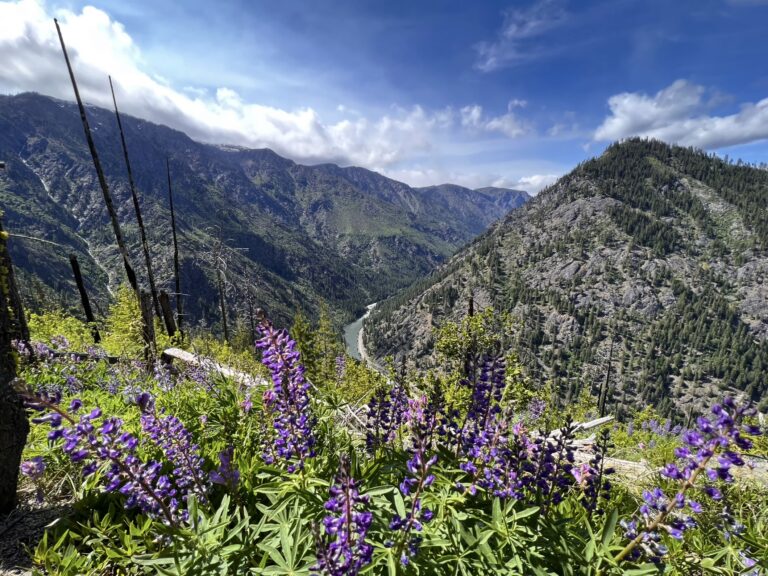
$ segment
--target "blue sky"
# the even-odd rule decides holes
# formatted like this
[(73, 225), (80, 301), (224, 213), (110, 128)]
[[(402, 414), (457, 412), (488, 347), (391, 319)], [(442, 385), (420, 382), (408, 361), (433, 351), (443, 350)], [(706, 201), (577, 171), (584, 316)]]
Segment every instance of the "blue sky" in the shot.
[(693, 145), (756, 163), (768, 161), (768, 0), (537, 0), (521, 2), (415, 1), (187, 1), (72, 1), (17, 0), (0, 3), (0, 60), (9, 64), (0, 69), (0, 92), (32, 90), (72, 99), (50, 19), (58, 15), (87, 99), (96, 104), (110, 103), (104, 89), (107, 72), (115, 77), (123, 110), (173, 126), (200, 140), (270, 148), (303, 163), (331, 162), (362, 165), (418, 186), (449, 181), (472, 186), (494, 185), (517, 186), (534, 192), (584, 159), (599, 153), (609, 141), (637, 134)]

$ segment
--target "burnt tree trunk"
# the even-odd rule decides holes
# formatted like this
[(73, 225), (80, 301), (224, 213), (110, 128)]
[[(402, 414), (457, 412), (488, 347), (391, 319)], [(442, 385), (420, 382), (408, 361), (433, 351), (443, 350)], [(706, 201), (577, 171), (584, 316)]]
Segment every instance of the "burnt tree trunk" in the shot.
[(58, 22), (55, 18), (54, 20), (63, 53), (77, 102), (86, 139), (103, 195), (105, 203), (113, 229), (119, 251), (122, 257), (124, 266), (129, 283), (138, 297), (138, 286), (136, 276), (130, 261), (129, 254), (124, 241), (117, 214), (95, 145), (73, 71)]
[(176, 298), (177, 316), (177, 324), (179, 333), (182, 340), (184, 336), (182, 327), (183, 323), (183, 317), (182, 296), (180, 282), (180, 265), (176, 223), (171, 182), (171, 177), (169, 160), (166, 156), (166, 162), (171, 222), (173, 245), (174, 269)]
[(11, 344), (14, 339), (29, 340), (23, 311), (21, 307), (10, 258), (7, 247), (7, 236), (0, 225), (0, 514), (7, 513), (15, 507), (18, 482), (18, 474), (23, 450), (29, 430), (29, 425), (24, 407), (20, 398), (13, 388), (13, 382), (16, 377), (16, 355)]
[(176, 334), (177, 330), (173, 315), (173, 312), (171, 308), (169, 296), (165, 290), (160, 290), (159, 301), (168, 335), (172, 337)]
[(144, 342), (144, 354), (147, 365), (147, 369), (150, 371), (157, 357), (157, 350), (155, 337), (153, 304), (151, 296), (148, 292), (140, 291), (140, 295), (139, 300), (142, 319), (142, 334)]
[(217, 268), (216, 270), (217, 278), (217, 283), (219, 294), (219, 299), (221, 315), (222, 319), (225, 342), (230, 343), (230, 337), (228, 327), (225, 293), (224, 286), (224, 282), (221, 271)]
[(93, 339), (96, 344), (100, 343), (101, 339), (100, 335), (83, 280), (77, 257), (74, 255), (70, 255), (70, 261), (83, 308), (87, 321), (90, 327)]
[(147, 271), (147, 275), (154, 307), (158, 318), (162, 318), (162, 313), (155, 281), (148, 241), (143, 220), (137, 191), (134, 180), (126, 143), (125, 136), (117, 104), (111, 76), (110, 75), (109, 81), (115, 112), (121, 139), (121, 143), (128, 177), (130, 189), (141, 240), (142, 248), (144, 254)]

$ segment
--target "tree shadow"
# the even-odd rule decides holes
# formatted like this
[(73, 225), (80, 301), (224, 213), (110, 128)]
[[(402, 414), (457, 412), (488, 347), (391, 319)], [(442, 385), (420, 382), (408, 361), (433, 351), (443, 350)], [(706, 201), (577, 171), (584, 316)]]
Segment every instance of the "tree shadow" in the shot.
[(20, 506), (8, 514), (0, 517), (0, 575), (9, 574), (23, 574), (31, 568), (32, 564), (27, 549), (33, 549), (42, 537), (47, 527), (56, 520), (67, 516), (71, 511), (71, 507), (66, 505), (49, 505), (40, 507), (21, 504)]

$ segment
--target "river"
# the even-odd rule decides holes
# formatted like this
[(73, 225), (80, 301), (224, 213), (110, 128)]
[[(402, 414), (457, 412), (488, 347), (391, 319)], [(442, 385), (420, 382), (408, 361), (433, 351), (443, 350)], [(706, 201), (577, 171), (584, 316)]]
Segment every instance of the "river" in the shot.
[(344, 327), (343, 332), (346, 350), (349, 355), (358, 360), (362, 359), (364, 355), (364, 350), (361, 354), (363, 324), (365, 319), (376, 305), (376, 303), (368, 305), (365, 314), (353, 322)]

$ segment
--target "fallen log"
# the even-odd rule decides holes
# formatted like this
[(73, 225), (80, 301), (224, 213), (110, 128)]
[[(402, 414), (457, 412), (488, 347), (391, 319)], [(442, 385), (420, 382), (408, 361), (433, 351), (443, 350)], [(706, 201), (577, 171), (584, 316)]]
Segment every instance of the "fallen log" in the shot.
[(248, 386), (267, 386), (268, 382), (264, 379), (234, 369), (225, 365), (216, 362), (209, 358), (206, 358), (178, 348), (168, 348), (163, 351), (161, 355), (161, 360), (170, 365), (174, 360), (178, 360), (194, 366), (199, 366), (214, 371), (243, 385)]

